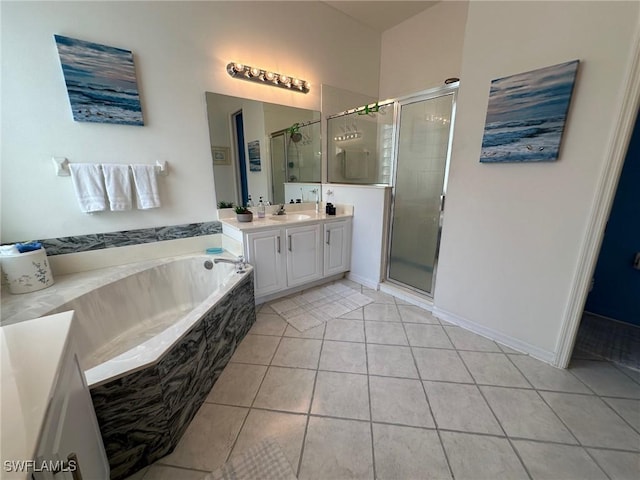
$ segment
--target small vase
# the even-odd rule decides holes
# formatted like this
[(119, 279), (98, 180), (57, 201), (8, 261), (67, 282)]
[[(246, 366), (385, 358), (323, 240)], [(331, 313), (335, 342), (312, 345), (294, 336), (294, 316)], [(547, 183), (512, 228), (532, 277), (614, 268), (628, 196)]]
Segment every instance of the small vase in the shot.
[(253, 213), (249, 212), (251, 213), (237, 214), (236, 213), (237, 221), (243, 223), (249, 222), (252, 222), (253, 217)]

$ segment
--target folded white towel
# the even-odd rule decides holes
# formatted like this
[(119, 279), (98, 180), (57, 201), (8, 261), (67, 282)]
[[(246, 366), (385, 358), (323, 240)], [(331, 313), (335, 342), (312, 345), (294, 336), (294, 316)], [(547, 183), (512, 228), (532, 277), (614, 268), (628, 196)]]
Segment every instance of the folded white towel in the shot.
[(105, 197), (105, 190), (103, 173), (99, 165), (95, 164), (74, 163), (70, 163), (69, 166), (77, 200), (82, 212), (87, 213), (102, 211), (107, 210), (107, 205)]
[(138, 209), (147, 209), (160, 207), (160, 199), (158, 189), (156, 174), (156, 167), (151, 165), (131, 165), (136, 189), (137, 203)]
[(111, 211), (118, 211), (131, 210), (132, 206), (132, 188), (128, 165), (110, 164), (103, 164), (102, 167), (104, 177), (107, 196), (109, 201)]

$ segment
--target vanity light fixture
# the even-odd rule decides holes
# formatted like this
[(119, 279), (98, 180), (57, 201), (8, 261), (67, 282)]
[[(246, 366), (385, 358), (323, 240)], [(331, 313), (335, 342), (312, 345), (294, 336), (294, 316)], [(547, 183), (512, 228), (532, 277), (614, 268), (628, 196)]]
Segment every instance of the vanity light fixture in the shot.
[(310, 89), (310, 83), (304, 80), (273, 72), (264, 70), (239, 63), (231, 62), (226, 67), (227, 72), (231, 77), (279, 87), (303, 93), (308, 93)]

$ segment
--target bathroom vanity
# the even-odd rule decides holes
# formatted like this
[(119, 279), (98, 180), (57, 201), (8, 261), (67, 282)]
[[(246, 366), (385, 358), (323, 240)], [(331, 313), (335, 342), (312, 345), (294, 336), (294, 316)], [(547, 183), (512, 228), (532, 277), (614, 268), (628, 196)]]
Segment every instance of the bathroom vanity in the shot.
[(2, 327), (0, 334), (2, 361), (2, 452), (3, 470), (0, 477), (10, 479), (104, 479), (109, 478), (109, 468), (98, 424), (84, 374), (79, 365), (72, 326), (74, 313), (70, 311)]
[(335, 215), (329, 215), (311, 210), (290, 211), (283, 215), (267, 214), (265, 218), (257, 218), (254, 214), (254, 220), (249, 223), (240, 223), (233, 217), (220, 215), (224, 234), (241, 243), (247, 261), (254, 267), (256, 304), (265, 301), (341, 274), (350, 269), (351, 241), (353, 210), (351, 206), (341, 206)]

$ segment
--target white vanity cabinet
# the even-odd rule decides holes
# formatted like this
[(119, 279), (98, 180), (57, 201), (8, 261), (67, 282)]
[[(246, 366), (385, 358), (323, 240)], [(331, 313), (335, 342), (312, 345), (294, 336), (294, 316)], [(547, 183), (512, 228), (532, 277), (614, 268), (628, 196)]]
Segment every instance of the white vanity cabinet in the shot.
[(242, 242), (246, 259), (254, 268), (255, 297), (259, 299), (277, 294), (348, 271), (350, 266), (352, 215), (344, 215), (335, 217), (322, 214), (291, 215), (292, 218), (303, 216), (303, 220), (275, 220), (268, 218), (255, 221), (248, 225), (238, 223), (228, 219), (223, 219), (223, 233), (236, 240)]
[(321, 228), (320, 224), (291, 227), (285, 229), (287, 240), (286, 269), (287, 271), (287, 286), (291, 287), (311, 282), (319, 279), (323, 277), (322, 261)]
[(255, 297), (259, 297), (273, 293), (322, 278), (322, 261), (321, 228), (320, 224), (264, 230), (246, 234), (245, 251), (249, 263), (254, 266)]
[(324, 248), (323, 271), (325, 276), (331, 275), (347, 271), (350, 267), (351, 239), (351, 219), (324, 223)]

